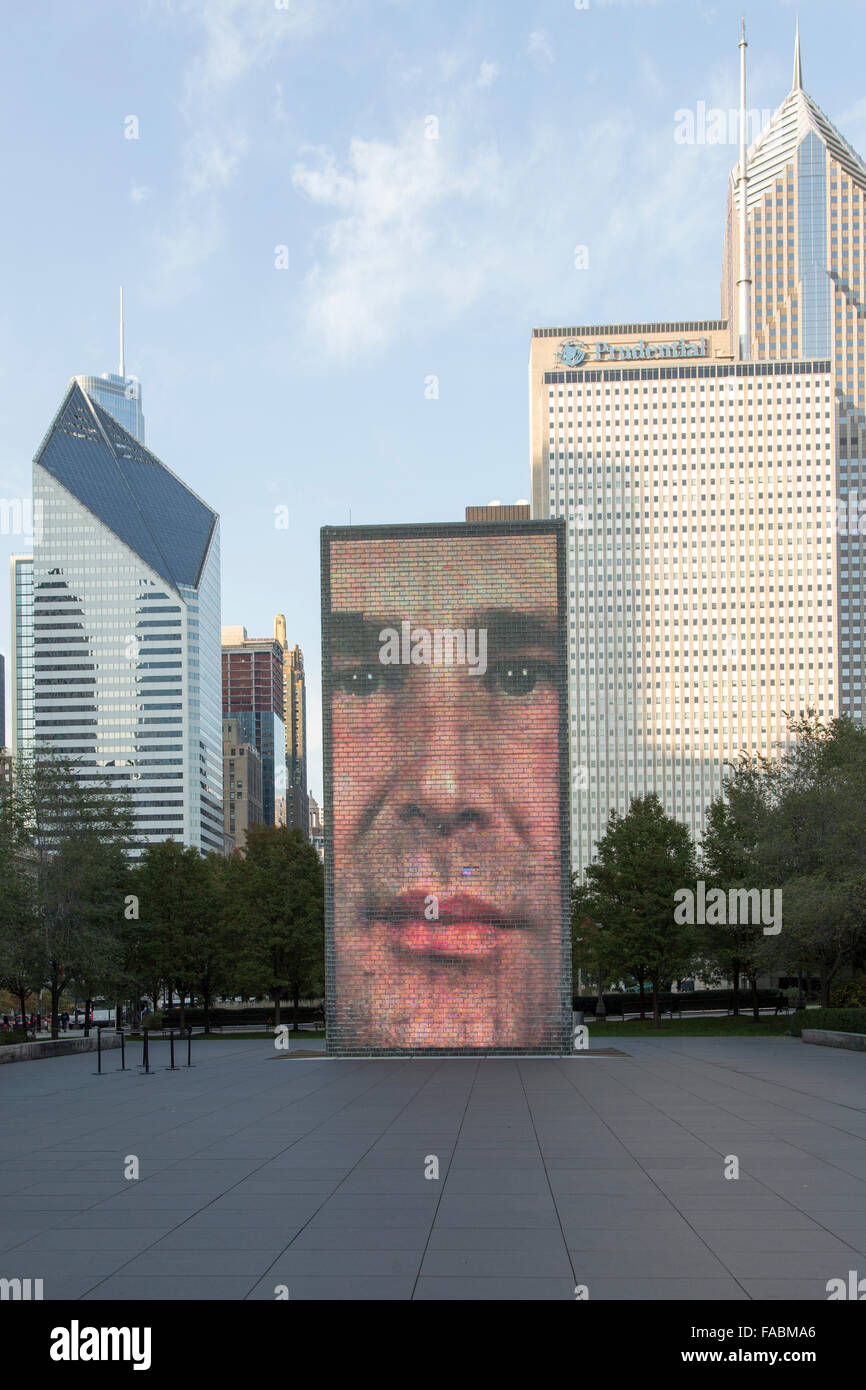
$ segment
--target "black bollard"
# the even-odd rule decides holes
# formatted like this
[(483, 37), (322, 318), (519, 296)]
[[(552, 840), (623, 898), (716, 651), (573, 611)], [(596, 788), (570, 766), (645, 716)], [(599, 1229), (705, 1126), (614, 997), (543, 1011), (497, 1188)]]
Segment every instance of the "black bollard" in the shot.
[(170, 1069), (176, 1069), (174, 1057), (174, 1029), (169, 1029), (170, 1037)]
[(187, 1066), (190, 1067), (191, 1065), (191, 1046), (192, 1030), (192, 1026), (189, 1026), (188, 1031), (188, 1055)]
[(125, 1070), (125, 1034), (121, 1028), (120, 1037), (121, 1035), (121, 1070)]
[(97, 1024), (97, 1036), (98, 1046), (97, 1050), (98, 1054), (98, 1070), (97, 1074), (102, 1075), (101, 1052), (101, 1026)]
[(148, 1039), (149, 1030), (146, 1028), (143, 1029), (143, 1051), (142, 1062), (145, 1068), (146, 1075), (150, 1073), (149, 1062), (149, 1037)]

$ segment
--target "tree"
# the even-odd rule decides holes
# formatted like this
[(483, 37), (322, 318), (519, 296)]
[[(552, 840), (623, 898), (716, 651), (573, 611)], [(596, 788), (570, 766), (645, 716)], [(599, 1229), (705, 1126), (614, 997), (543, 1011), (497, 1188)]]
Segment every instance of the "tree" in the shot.
[(321, 991), (324, 973), (324, 871), (316, 849), (306, 841), (300, 828), (256, 825), (248, 833), (244, 854), (233, 856), (227, 867), (225, 911), (238, 939), (237, 975), (245, 993), (265, 993), (274, 1001), (274, 1025), (280, 1024), (280, 999), (287, 992), (294, 1004), (294, 1030), (298, 1027), (299, 1001), (304, 992)]
[(148, 845), (135, 870), (133, 890), (139, 899), (139, 925), (136, 935), (136, 974), (147, 980), (161, 980), (167, 985), (170, 1003), (173, 993), (179, 994), (181, 1028), (186, 1024), (186, 998), (194, 996), (202, 964), (218, 931), (218, 901), (213, 869), (195, 848), (185, 848), (174, 840)]
[(59, 1007), (61, 994), (76, 977), (98, 977), (111, 951), (107, 940), (122, 922), (127, 853), (132, 823), (127, 794), (78, 779), (75, 762), (42, 748), (18, 760), (13, 781), (10, 813), (15, 830), (18, 859), (28, 879), (33, 918), (33, 941), (39, 956), (38, 973), (51, 995), (52, 1037), (59, 1038)]
[(594, 912), (612, 946), (607, 959), (632, 972), (641, 969), (652, 984), (653, 1027), (660, 1027), (659, 992), (662, 981), (686, 973), (697, 950), (693, 930), (674, 921), (674, 893), (695, 883), (696, 864), (694, 847), (687, 827), (666, 815), (656, 794), (633, 798), (626, 816), (611, 812), (605, 837), (598, 843), (596, 859), (586, 870), (587, 887)]
[[(707, 827), (703, 841), (703, 868), (708, 888), (720, 888), (726, 892), (733, 887), (750, 889), (765, 884), (766, 870), (762, 852), (772, 812), (769, 767), (765, 761), (743, 755), (725, 780), (723, 795), (712, 801), (707, 814)], [(733, 982), (733, 1015), (739, 1015), (739, 986), (741, 974), (745, 973), (751, 984), (754, 1016), (758, 1018), (757, 976), (767, 961), (768, 949), (761, 922), (732, 920), (727, 912), (725, 922), (703, 925), (700, 934), (707, 955)]]

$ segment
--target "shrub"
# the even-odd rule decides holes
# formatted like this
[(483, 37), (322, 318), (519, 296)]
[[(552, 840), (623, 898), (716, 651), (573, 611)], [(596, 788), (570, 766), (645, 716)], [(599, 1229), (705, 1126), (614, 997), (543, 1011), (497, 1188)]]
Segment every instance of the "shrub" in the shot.
[(861, 974), (852, 980), (840, 982), (833, 986), (830, 993), (830, 1007), (846, 1009), (866, 1007), (866, 974)]
[(791, 1033), (799, 1038), (804, 1027), (855, 1033), (866, 1033), (866, 1008), (853, 1008), (851, 1009), (821, 1009), (796, 1012), (791, 1019)]

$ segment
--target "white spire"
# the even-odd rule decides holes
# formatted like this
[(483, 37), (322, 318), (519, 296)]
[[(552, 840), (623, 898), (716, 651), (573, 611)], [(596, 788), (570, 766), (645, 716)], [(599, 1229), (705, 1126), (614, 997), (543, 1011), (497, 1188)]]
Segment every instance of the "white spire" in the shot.
[(748, 361), (750, 356), (750, 299), (751, 281), (747, 275), (746, 258), (747, 204), (747, 189), (748, 183), (746, 133), (747, 118), (746, 97), (746, 53), (745, 22), (743, 17), (740, 46), (740, 139), (739, 194), (739, 245), (738, 292), (738, 312), (739, 360)]
[(793, 90), (802, 90), (802, 67), (800, 45), (799, 18), (797, 15), (794, 56), (793, 83)]
[(125, 377), (126, 373), (125, 367), (124, 346), (124, 286), (121, 285), (121, 377)]

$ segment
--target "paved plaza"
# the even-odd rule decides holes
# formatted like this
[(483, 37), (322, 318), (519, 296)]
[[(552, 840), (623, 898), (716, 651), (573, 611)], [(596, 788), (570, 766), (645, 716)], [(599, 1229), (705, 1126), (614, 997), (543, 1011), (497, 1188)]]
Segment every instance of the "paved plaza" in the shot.
[[(589, 1299), (826, 1300), (826, 1280), (866, 1272), (866, 1055), (809, 1046), (792, 1039), (622, 1039), (617, 1045), (613, 1025), (607, 1040), (624, 1054), (564, 1058), (330, 1060), (279, 1055), (267, 1043), (219, 1041), (194, 1046), (194, 1069), (168, 1072), (168, 1044), (152, 1044), (155, 1073), (119, 1072), (119, 1053), (106, 1054), (104, 1076), (95, 1075), (95, 1056), (83, 1055), (3, 1067), (0, 1168), (0, 1277), (43, 1278), (45, 1299), (274, 1299), (281, 1285), (292, 1299), (575, 1299), (575, 1285), (587, 1285)], [(138, 1181), (123, 1176), (132, 1155), (140, 1162)], [(725, 1178), (731, 1155), (739, 1161), (739, 1178)]]

